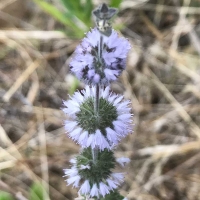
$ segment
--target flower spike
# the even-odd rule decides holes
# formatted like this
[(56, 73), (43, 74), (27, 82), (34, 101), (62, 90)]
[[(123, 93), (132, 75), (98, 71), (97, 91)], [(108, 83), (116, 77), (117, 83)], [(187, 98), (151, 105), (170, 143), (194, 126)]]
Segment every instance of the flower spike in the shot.
[(70, 160), (71, 168), (64, 170), (67, 184), (79, 189), (78, 193), (84, 197), (79, 199), (98, 199), (107, 200), (111, 199), (120, 200), (125, 200), (127, 199), (120, 195), (117, 189), (124, 179), (124, 173), (117, 173), (112, 171), (117, 164), (123, 167), (130, 162), (129, 158), (122, 157), (117, 159), (114, 156), (113, 150), (123, 138), (133, 131), (131, 108), (129, 107), (130, 101), (123, 99), (123, 96), (111, 92), (109, 85), (112, 81), (116, 81), (125, 68), (127, 55), (131, 47), (128, 40), (120, 36), (116, 31), (112, 29), (112, 25), (111, 20), (117, 12), (117, 9), (109, 7), (104, 3), (92, 12), (93, 13), (97, 27), (90, 30), (75, 51), (74, 55), (69, 65), (72, 72), (78, 79), (84, 81), (86, 85), (85, 89), (74, 93), (69, 100), (63, 102), (63, 112), (67, 115), (68, 119), (64, 121), (64, 127), (69, 137), (74, 141), (81, 146), (81, 152), (74, 158)]
[(70, 63), (70, 68), (72, 72), (76, 75), (78, 79), (83, 80), (85, 83), (95, 85), (97, 84), (106, 85), (113, 81), (116, 81), (120, 74), (121, 74), (125, 67), (127, 54), (131, 47), (127, 39), (120, 37), (116, 31), (112, 30), (110, 37), (102, 36), (102, 46), (101, 52), (103, 57), (99, 57), (99, 39), (101, 35), (98, 29), (94, 28), (89, 32), (75, 51), (75, 55)]

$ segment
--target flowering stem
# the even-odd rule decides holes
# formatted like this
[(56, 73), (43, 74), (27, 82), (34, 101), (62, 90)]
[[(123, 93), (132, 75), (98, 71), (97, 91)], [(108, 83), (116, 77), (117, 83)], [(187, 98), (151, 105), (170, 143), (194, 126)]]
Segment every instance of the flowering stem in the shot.
[[(102, 61), (102, 47), (103, 41), (103, 37), (101, 34), (100, 39), (98, 51), (99, 60)], [(101, 62), (101, 64), (102, 64), (102, 63)]]
[[(99, 86), (100, 88), (99, 84), (96, 84), (96, 92), (94, 104), (94, 110), (97, 118), (99, 118), (99, 88), (100, 90)], [(103, 68), (102, 63), (102, 54), (103, 46), (102, 48), (103, 42), (103, 38), (101, 34), (100, 38), (98, 51), (98, 55), (101, 66), (101, 70)], [(98, 156), (98, 152), (99, 150), (97, 146), (96, 148), (92, 149), (92, 154), (94, 163), (96, 163), (97, 158)]]
[[(99, 84), (96, 84), (96, 92), (94, 104), (94, 110), (97, 118), (99, 118)], [(97, 147), (93, 149), (92, 150), (93, 161), (95, 164), (97, 159), (98, 153), (98, 148)]]
[(97, 159), (99, 150), (96, 146), (93, 150), (92, 148), (92, 155), (94, 164), (96, 164)]
[(72, 169), (65, 169), (65, 175), (69, 177), (67, 180), (68, 185), (73, 184), (77, 189), (80, 185), (80, 194), (83, 198), (88, 200), (92, 198), (96, 200), (105, 199), (122, 199), (116, 188), (123, 179), (122, 173), (113, 173), (112, 170), (117, 162), (122, 166), (129, 161), (125, 158), (116, 159), (112, 150), (113, 145), (117, 145), (121, 138), (125, 137), (132, 128), (131, 113), (130, 115), (129, 101), (122, 101), (123, 97), (110, 93), (109, 84), (117, 79), (125, 67), (125, 59), (130, 48), (130, 43), (125, 39), (118, 36), (117, 32), (112, 29), (112, 25), (110, 19), (116, 14), (117, 9), (108, 7), (104, 2), (99, 8), (93, 11), (96, 21), (97, 27), (90, 31), (80, 45), (76, 49), (74, 58), (70, 63), (70, 69), (79, 79), (84, 80), (87, 85), (85, 90), (74, 94), (69, 101), (63, 103), (67, 107), (62, 110), (71, 118), (65, 121), (65, 128), (69, 135), (69, 137), (82, 146), (82, 151), (75, 159), (71, 159)]
[(96, 87), (96, 91), (95, 100), (94, 107), (96, 116), (98, 117), (99, 107), (99, 84), (97, 84)]
[[(98, 57), (100, 64), (101, 70), (103, 70), (102, 56), (103, 46), (103, 37), (104, 36), (100, 35), (100, 38), (98, 50)], [(99, 84), (96, 84), (96, 89), (95, 102), (95, 106), (94, 104), (95, 108), (94, 107), (95, 111), (95, 112), (98, 118), (99, 104)]]

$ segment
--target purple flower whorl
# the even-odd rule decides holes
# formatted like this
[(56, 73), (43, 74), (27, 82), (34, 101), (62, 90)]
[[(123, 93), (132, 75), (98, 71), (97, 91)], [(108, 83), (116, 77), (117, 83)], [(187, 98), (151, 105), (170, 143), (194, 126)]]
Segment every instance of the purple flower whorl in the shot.
[[(87, 33), (86, 37), (83, 39), (81, 44), (77, 47), (75, 51), (75, 55), (72, 60), (70, 64), (70, 68), (72, 72), (76, 75), (78, 79), (83, 80), (88, 84), (94, 85), (98, 83), (99, 84), (106, 85), (113, 81), (117, 80), (118, 77), (124, 69), (125, 67), (127, 54), (130, 49), (130, 44), (126, 38), (120, 37), (116, 31), (112, 30), (111, 35), (109, 36), (102, 35), (97, 28), (91, 29), (91, 31)], [(102, 36), (103, 41), (102, 46), (102, 56), (99, 56), (98, 51), (99, 53), (99, 38)]]
[[(66, 181), (67, 181), (68, 185), (72, 184), (74, 188), (80, 188), (79, 192), (83, 195), (86, 195), (90, 197), (98, 197), (107, 195), (117, 188), (124, 180), (124, 173), (120, 173), (112, 172), (113, 169), (117, 163), (119, 159), (117, 161), (115, 158), (112, 151), (106, 150), (99, 152), (98, 160), (98, 164), (94, 164), (92, 161), (91, 149), (89, 148), (85, 148), (87, 149), (83, 149), (81, 153), (75, 159), (71, 159), (72, 168), (68, 169), (64, 169), (65, 175), (69, 177)], [(126, 160), (126, 163), (127, 162), (131, 161), (127, 158), (119, 158), (122, 160)], [(105, 158), (110, 158), (106, 161)], [(83, 161), (84, 159), (84, 165), (83, 163), (82, 165)]]
[(84, 148), (89, 147), (94, 148), (98, 147), (101, 151), (106, 148), (111, 149), (115, 145), (117, 145), (121, 139), (125, 137), (128, 133), (132, 132), (132, 114), (130, 114), (130, 106), (129, 108), (130, 101), (126, 100), (122, 101), (123, 96), (111, 93), (109, 87), (106, 87), (104, 91), (104, 89), (100, 89), (100, 103), (99, 107), (100, 109), (98, 115), (94, 111), (94, 100), (96, 92), (95, 87), (86, 86), (86, 89), (80, 92), (76, 92), (69, 101), (64, 101), (64, 105), (67, 108), (63, 108), (64, 113), (70, 116), (70, 120), (65, 120), (65, 129), (68, 133), (69, 137), (71, 138), (79, 144)]

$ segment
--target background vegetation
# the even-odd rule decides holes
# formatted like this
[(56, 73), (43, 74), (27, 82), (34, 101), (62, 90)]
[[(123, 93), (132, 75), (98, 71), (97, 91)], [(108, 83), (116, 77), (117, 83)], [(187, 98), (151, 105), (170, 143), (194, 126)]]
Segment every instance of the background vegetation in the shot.
[[(116, 150), (116, 156), (126, 156), (131, 158), (131, 164), (126, 168), (127, 174), (126, 179), (121, 188), (121, 194), (132, 200), (200, 200), (200, 66), (200, 2), (196, 0), (129, 0), (119, 1), (115, 0), (106, 2), (120, 8), (118, 15), (114, 20), (114, 24), (124, 36), (128, 38), (132, 45), (126, 69), (118, 82), (112, 83), (112, 89), (117, 93), (124, 94), (127, 99), (131, 99), (134, 116), (135, 130), (133, 134), (128, 136)], [(68, 94), (72, 94), (74, 90), (84, 88), (83, 83), (79, 83), (69, 72), (68, 64), (75, 48), (89, 28), (94, 26), (92, 21), (91, 10), (100, 4), (100, 0), (90, 1), (71, 1), (63, 0), (59, 1), (29, 0), (0, 0), (0, 7), (0, 200), (36, 200), (49, 199), (70, 200), (77, 197), (77, 191), (67, 186), (63, 174), (63, 168), (69, 167), (69, 159), (78, 152), (79, 147), (67, 137), (63, 128), (64, 115), (61, 111), (62, 101), (68, 99)]]

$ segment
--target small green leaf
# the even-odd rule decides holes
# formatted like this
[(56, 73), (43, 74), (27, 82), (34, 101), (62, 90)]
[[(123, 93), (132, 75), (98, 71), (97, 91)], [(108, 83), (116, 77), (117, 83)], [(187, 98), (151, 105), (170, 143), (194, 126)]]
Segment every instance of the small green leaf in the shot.
[(0, 191), (0, 200), (14, 200), (11, 194), (8, 193), (3, 191)]
[(122, 1), (123, 0), (110, 0), (110, 7), (112, 7), (119, 8)]
[(81, 11), (81, 4), (80, 0), (68, 1), (70, 0), (61, 0), (66, 8), (70, 11), (74, 12), (75, 11)]
[(44, 190), (43, 186), (39, 183), (35, 183), (31, 186), (30, 191), (30, 196), (29, 200), (45, 200), (44, 197), (44, 195), (43, 195), (45, 191)]
[(71, 15), (71, 16), (75, 16), (74, 15), (78, 18), (80, 18), (78, 19), (82, 21), (84, 20), (83, 18), (83, 14), (80, 0), (71, 1), (67, 0), (61, 0), (65, 7), (67, 11), (67, 13)]
[[(91, 1), (92, 0), (87, 0), (86, 2), (82, 2), (79, 0), (72, 1), (66, 0), (61, 0), (66, 9), (66, 12), (69, 14), (74, 17), (74, 16), (81, 22), (86, 26), (89, 27), (91, 23), (91, 22), (90, 18), (92, 10), (90, 5)], [(89, 8), (90, 12), (90, 16), (88, 18), (87, 13)], [(84, 9), (84, 13), (83, 11)]]
[(74, 23), (73, 22), (73, 16), (71, 14), (67, 13), (63, 13), (60, 11), (53, 5), (49, 3), (42, 0), (34, 0), (34, 2), (38, 5), (46, 12), (52, 16), (58, 21), (63, 24), (67, 27), (70, 27), (73, 31), (75, 35), (80, 36), (80, 33), (83, 31)]
[(69, 23), (67, 19), (66, 21), (64, 14), (55, 7), (49, 3), (41, 0), (34, 0), (35, 2), (36, 3), (46, 12), (51, 15), (57, 20), (62, 23), (66, 25), (70, 25), (71, 23), (70, 21)]
[(84, 15), (85, 19), (88, 23), (89, 26), (91, 26), (91, 18), (93, 7), (92, 0), (86, 0), (86, 2), (84, 8)]

